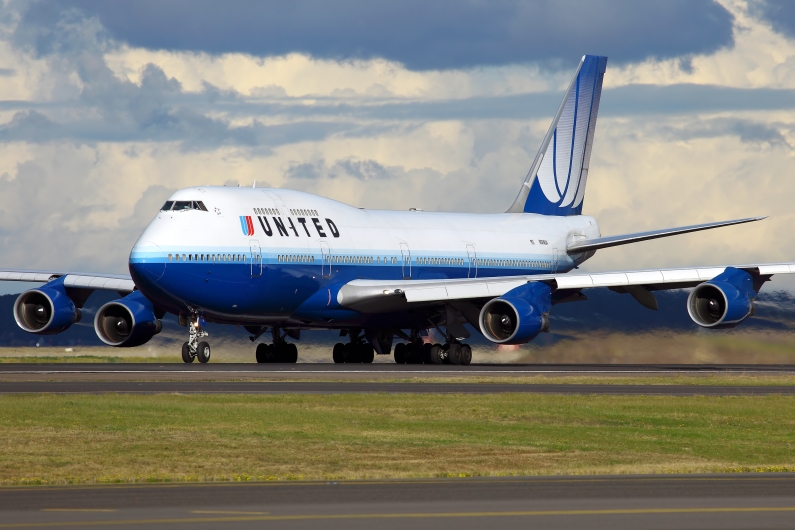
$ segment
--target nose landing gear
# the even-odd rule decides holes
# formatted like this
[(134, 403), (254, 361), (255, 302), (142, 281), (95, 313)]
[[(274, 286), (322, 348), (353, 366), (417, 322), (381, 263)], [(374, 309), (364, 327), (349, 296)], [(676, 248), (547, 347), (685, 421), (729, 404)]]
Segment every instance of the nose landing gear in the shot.
[(209, 343), (204, 341), (199, 342), (200, 338), (207, 337), (209, 334), (202, 329), (203, 319), (194, 313), (190, 318), (188, 325), (189, 331), (189, 340), (182, 345), (182, 358), (185, 363), (192, 363), (196, 357), (200, 363), (205, 363), (209, 362), (211, 354), (211, 349)]

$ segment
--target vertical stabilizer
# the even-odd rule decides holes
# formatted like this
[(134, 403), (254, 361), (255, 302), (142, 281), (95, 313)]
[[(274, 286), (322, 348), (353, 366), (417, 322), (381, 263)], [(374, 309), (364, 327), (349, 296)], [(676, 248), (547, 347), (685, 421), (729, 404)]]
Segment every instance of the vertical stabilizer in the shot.
[(582, 59), (539, 150), (517, 198), (507, 212), (512, 213), (534, 213), (547, 215), (568, 216), (581, 214), (604, 74), (606, 69), (607, 57), (586, 55)]

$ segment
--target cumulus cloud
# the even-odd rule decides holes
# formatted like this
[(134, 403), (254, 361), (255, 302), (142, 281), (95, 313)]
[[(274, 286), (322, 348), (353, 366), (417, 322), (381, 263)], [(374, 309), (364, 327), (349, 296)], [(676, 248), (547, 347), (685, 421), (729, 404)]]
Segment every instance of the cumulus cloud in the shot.
[[(281, 3), (242, 0), (227, 5), (207, 0), (178, 0), (164, 3), (150, 0), (123, 3), (92, 0), (44, 0), (33, 3), (23, 18), (23, 25), (52, 27), (63, 12), (77, 9), (89, 16), (97, 17), (112, 37), (137, 48), (200, 51), (215, 54), (240, 52), (262, 57), (300, 52), (319, 58), (339, 60), (382, 58), (400, 63), (413, 70), (457, 69), (517, 63), (571, 61), (586, 53), (610, 55), (616, 63), (636, 62), (648, 58), (666, 58), (711, 52), (733, 44), (731, 13), (713, 0), (648, 0), (641, 3), (630, 0), (594, 0), (587, 2), (572, 0), (421, 1), (409, 0), (383, 2), (303, 0)], [(39, 50), (48, 49), (48, 39), (38, 39)]]

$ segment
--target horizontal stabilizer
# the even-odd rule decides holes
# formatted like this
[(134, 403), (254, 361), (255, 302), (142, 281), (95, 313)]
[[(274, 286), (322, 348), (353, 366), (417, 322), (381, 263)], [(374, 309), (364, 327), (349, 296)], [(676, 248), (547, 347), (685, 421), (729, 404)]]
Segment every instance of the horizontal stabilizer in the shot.
[(654, 239), (687, 233), (740, 224), (758, 221), (767, 218), (764, 216), (694, 225), (627, 234), (578, 241), (572, 244), (567, 249), (567, 253), (572, 254), (577, 254), (589, 251)]

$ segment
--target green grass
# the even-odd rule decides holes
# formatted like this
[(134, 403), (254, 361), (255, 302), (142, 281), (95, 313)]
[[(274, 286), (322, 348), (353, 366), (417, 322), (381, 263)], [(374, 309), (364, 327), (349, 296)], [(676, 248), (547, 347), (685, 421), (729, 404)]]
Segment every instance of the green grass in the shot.
[(795, 396), (684, 397), (530, 395), (526, 394), (462, 395), (192, 395), (43, 395), (4, 395), (0, 399), (0, 484), (33, 484), (156, 481), (321, 479), (555, 474), (775, 471), (795, 471)]
[(0, 363), (23, 363), (34, 364), (57, 363), (159, 363), (170, 363), (183, 362), (180, 357), (152, 357), (132, 356), (128, 357), (112, 356), (84, 355), (61, 356), (49, 355), (35, 356), (0, 357)]

